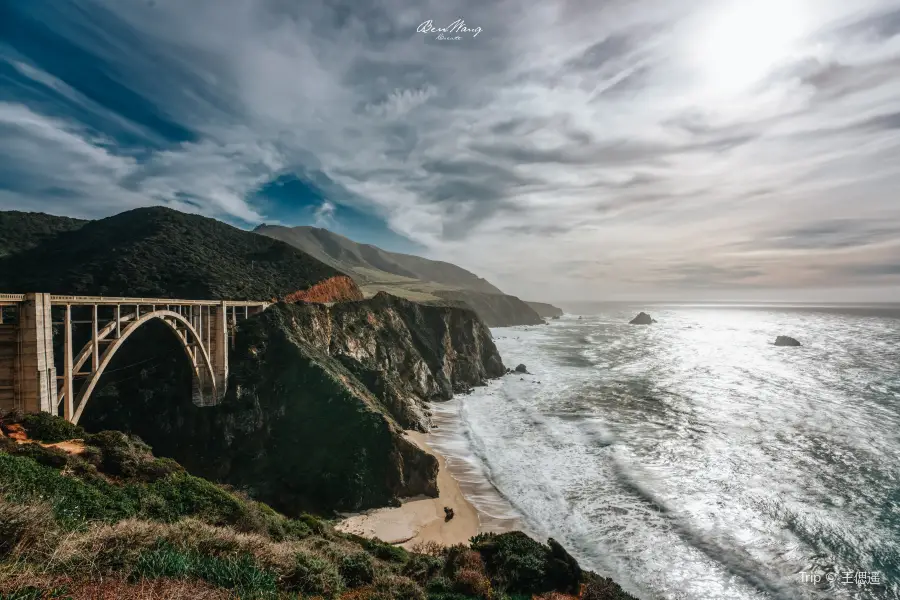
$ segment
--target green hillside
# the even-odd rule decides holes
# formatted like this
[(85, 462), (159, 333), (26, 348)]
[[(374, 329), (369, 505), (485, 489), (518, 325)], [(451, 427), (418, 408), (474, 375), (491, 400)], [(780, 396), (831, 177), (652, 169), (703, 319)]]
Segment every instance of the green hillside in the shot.
[(46, 238), (33, 248), (0, 259), (0, 289), (9, 292), (39, 292), (117, 296), (160, 297), (191, 299), (243, 299), (262, 300), (280, 297), (341, 273), (286, 243), (235, 228), (216, 220), (160, 207), (131, 210), (108, 218), (89, 222), (77, 229)]
[(55, 216), (42, 213), (15, 211), (0, 211), (0, 257), (32, 248), (43, 242), (53, 238), (63, 232), (72, 231), (82, 227), (87, 221), (65, 217)]

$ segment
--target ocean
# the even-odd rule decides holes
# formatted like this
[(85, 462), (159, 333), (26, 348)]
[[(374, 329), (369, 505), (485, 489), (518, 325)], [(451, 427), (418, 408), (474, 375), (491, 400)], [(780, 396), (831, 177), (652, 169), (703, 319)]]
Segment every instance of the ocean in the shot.
[[(439, 426), (434, 442), (479, 509), (502, 523), (506, 519), (541, 539), (556, 538), (585, 566), (613, 579), (642, 600), (900, 599), (900, 307), (776, 306), (609, 305), (596, 307), (595, 314), (567, 315), (542, 326), (492, 329), (506, 366), (525, 363), (530, 375), (509, 375), (443, 405), (434, 405)], [(659, 321), (648, 327), (626, 323), (642, 309)], [(803, 342), (799, 348), (773, 346), (776, 335), (789, 335)]]

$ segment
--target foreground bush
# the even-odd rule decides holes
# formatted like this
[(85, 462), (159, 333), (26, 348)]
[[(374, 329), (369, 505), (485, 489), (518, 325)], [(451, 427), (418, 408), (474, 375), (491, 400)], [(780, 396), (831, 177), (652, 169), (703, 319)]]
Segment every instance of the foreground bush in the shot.
[(3, 425), (15, 423), (20, 424), (27, 434), (28, 438), (48, 443), (52, 443), (75, 439), (82, 439), (86, 434), (84, 429), (65, 420), (53, 416), (48, 413), (39, 413), (23, 415), (15, 413), (10, 413), (0, 418), (0, 429), (7, 429)]

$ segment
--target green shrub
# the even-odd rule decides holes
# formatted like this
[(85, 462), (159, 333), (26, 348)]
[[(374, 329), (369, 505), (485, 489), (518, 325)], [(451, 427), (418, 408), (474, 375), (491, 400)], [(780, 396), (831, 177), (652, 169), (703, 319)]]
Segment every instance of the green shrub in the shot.
[(63, 469), (67, 464), (69, 455), (64, 451), (54, 447), (45, 447), (38, 443), (17, 444), (19, 445), (9, 453), (18, 456), (29, 458), (42, 465), (59, 470)]
[(377, 580), (375, 584), (375, 591), (381, 597), (388, 598), (392, 600), (426, 600), (425, 593), (417, 583), (406, 577), (392, 575), (388, 575)]
[(547, 575), (547, 583), (552, 590), (568, 593), (578, 593), (582, 579), (582, 571), (577, 561), (557, 542), (552, 537), (548, 541), (549, 550), (546, 569)]
[(489, 575), (500, 587), (512, 592), (535, 593), (550, 591), (552, 587), (547, 580), (547, 562), (549, 549), (520, 531), (515, 531), (501, 534), (487, 533), (478, 535), (472, 538), (471, 547), (479, 552), (484, 560)]
[(138, 439), (117, 431), (102, 431), (98, 433), (85, 436), (85, 444), (97, 448), (101, 454), (101, 461), (99, 466), (103, 472), (109, 475), (129, 479), (141, 478), (147, 468), (147, 464), (154, 460), (150, 448)]
[(86, 434), (84, 429), (61, 418), (48, 413), (40, 412), (22, 416), (21, 423), (29, 438), (47, 443), (52, 443), (75, 439), (83, 439)]
[(312, 532), (322, 536), (327, 533), (328, 527), (323, 521), (316, 517), (307, 513), (303, 513), (296, 518), (295, 520), (304, 525)]
[(492, 596), (492, 588), (491, 583), (487, 576), (482, 572), (470, 569), (461, 569), (456, 574), (454, 580), (454, 590), (459, 593), (467, 596), (477, 598), (481, 600), (490, 600)]
[(403, 575), (408, 577), (419, 583), (424, 585), (436, 575), (441, 572), (444, 567), (444, 560), (442, 557), (419, 554), (411, 554), (409, 559), (401, 571)]
[(448, 594), (453, 593), (453, 583), (451, 579), (443, 576), (436, 576), (427, 583), (426, 588), (429, 596), (440, 594)]
[(301, 592), (308, 595), (317, 595), (332, 598), (340, 594), (344, 587), (344, 583), (338, 570), (333, 564), (322, 558), (306, 552), (301, 552), (296, 555), (294, 571), (284, 580), (291, 590)]
[(375, 578), (375, 568), (373, 559), (367, 552), (357, 552), (356, 553), (345, 555), (341, 560), (339, 566), (340, 574), (347, 586), (353, 588), (360, 587), (372, 583)]
[(365, 549), (374, 556), (380, 559), (395, 562), (405, 562), (409, 559), (409, 554), (404, 548), (384, 542), (377, 538), (368, 539), (363, 542)]
[(140, 469), (140, 475), (142, 479), (151, 482), (156, 481), (172, 474), (185, 473), (185, 469), (178, 463), (172, 459), (164, 457), (162, 458), (156, 458), (144, 464)]

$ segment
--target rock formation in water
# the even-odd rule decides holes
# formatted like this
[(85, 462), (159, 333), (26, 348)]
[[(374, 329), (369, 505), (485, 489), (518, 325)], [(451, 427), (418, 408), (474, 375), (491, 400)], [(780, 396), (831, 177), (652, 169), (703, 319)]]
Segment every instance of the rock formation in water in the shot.
[(802, 345), (798, 340), (788, 336), (777, 336), (774, 346), (797, 347)]
[(526, 365), (522, 364), (518, 364), (515, 368), (515, 372), (518, 373), (528, 373)]
[(630, 324), (643, 325), (648, 325), (657, 322), (646, 313), (640, 312), (636, 317), (629, 322)]

